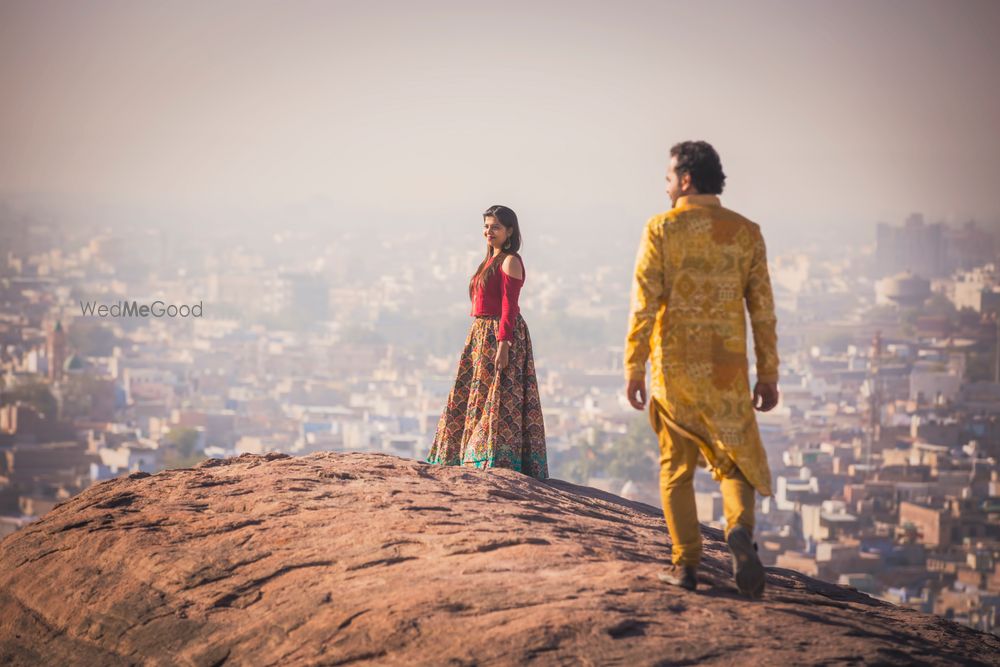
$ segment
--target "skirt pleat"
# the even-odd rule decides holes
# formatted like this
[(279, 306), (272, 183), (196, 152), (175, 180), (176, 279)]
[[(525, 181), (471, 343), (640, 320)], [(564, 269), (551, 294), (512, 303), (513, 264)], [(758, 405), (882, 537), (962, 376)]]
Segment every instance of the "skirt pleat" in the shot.
[(514, 338), (508, 351), (508, 365), (497, 374), (495, 367), (495, 359), (498, 346), (499, 316), (480, 316), (475, 318), (470, 329), (460, 358), (455, 382), (438, 424), (426, 462), (438, 464), (471, 466), (479, 468), (498, 467), (512, 469), (539, 479), (548, 479), (544, 426), (529, 331), (523, 317), (518, 313), (514, 326)]

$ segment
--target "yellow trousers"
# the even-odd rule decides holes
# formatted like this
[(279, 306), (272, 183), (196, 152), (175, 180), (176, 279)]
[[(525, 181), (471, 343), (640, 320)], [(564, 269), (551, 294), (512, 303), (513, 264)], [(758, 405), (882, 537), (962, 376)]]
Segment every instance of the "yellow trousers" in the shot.
[[(665, 519), (672, 542), (672, 559), (675, 564), (683, 566), (697, 566), (700, 562), (702, 551), (701, 533), (697, 513), (693, 481), (699, 458), (699, 447), (696, 442), (669, 427), (660, 416), (663, 407), (656, 399), (650, 398), (650, 421), (658, 435), (660, 454), (660, 491)], [(752, 536), (754, 527), (754, 489), (736, 465), (729, 465), (720, 482), (727, 537), (730, 530), (739, 525), (747, 529)]]

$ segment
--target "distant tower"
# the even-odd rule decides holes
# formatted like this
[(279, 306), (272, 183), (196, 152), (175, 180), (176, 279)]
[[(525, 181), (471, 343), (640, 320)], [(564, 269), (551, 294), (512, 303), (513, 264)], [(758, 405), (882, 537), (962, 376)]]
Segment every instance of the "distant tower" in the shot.
[(66, 336), (60, 320), (57, 320), (55, 327), (47, 336), (47, 345), (48, 377), (51, 382), (62, 379), (63, 368), (66, 358)]
[(881, 417), (882, 395), (879, 373), (882, 351), (881, 331), (877, 331), (872, 340), (868, 376), (867, 380), (869, 397), (869, 417), (867, 426), (866, 451), (866, 479), (870, 473), (872, 445), (879, 440), (881, 435)]
[(993, 312), (992, 317), (995, 323), (995, 346), (994, 383), (1000, 383), (1000, 312)]

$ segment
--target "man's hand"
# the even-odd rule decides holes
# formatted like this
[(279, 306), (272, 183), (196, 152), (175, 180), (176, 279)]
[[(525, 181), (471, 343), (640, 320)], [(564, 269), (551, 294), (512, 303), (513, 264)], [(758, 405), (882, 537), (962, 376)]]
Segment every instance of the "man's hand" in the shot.
[(632, 379), (627, 382), (626, 394), (630, 404), (637, 410), (642, 410), (645, 408), (647, 396), (646, 394), (645, 379)]
[(753, 396), (753, 405), (756, 410), (763, 412), (768, 412), (777, 405), (779, 397), (779, 392), (776, 383), (766, 383), (758, 381), (754, 387)]

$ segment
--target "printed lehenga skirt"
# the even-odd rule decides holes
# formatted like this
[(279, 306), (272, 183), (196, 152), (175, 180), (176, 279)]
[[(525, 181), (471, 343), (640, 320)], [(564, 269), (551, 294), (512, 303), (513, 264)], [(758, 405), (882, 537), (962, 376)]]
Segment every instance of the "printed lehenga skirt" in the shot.
[(500, 321), (498, 316), (476, 316), (471, 326), (459, 361), (456, 379), (438, 424), (427, 462), (438, 464), (471, 466), (479, 468), (498, 467), (512, 469), (539, 479), (548, 479), (548, 473), (544, 426), (530, 338), (527, 325), (519, 313), (515, 321), (512, 341), (508, 351), (508, 365), (498, 373), (494, 370), (498, 345), (497, 338)]

